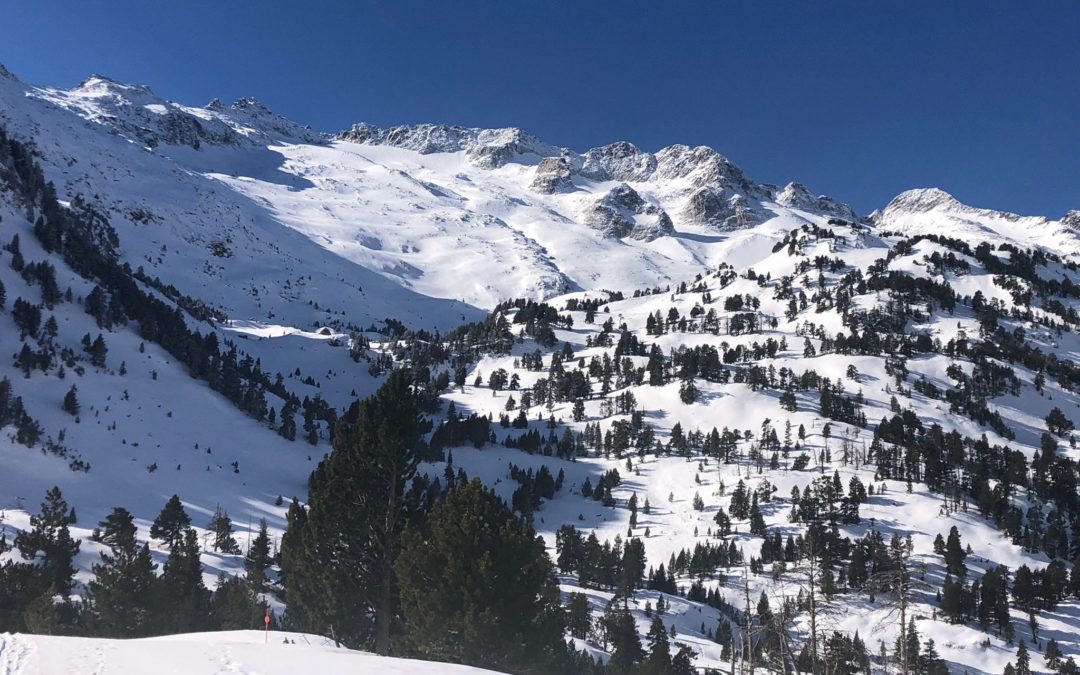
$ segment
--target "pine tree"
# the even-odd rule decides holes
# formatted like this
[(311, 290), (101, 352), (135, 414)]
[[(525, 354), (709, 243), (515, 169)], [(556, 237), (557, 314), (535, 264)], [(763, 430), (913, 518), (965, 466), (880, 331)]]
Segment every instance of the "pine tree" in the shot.
[(967, 569), (964, 561), (967, 555), (962, 545), (959, 533), (957, 528), (954, 525), (950, 530), (945, 546), (944, 556), (947, 569), (949, 573), (962, 579), (966, 576)]
[(104, 367), (106, 363), (107, 347), (100, 332), (91, 345), (89, 352), (91, 364), (100, 368)]
[(662, 675), (667, 675), (672, 667), (670, 642), (667, 630), (659, 616), (654, 615), (646, 637), (649, 647), (649, 653), (642, 665), (641, 672), (649, 674)]
[(737, 484), (731, 498), (729, 510), (731, 517), (736, 520), (744, 520), (749, 516), (750, 501), (746, 487), (742, 479), (740, 479)]
[(749, 525), (750, 533), (763, 536), (766, 532), (766, 525), (759, 508), (757, 494), (753, 495), (749, 518), (750, 520)]
[(263, 518), (260, 522), (258, 535), (252, 540), (245, 558), (245, 568), (248, 582), (254, 590), (260, 591), (265, 588), (267, 581), (267, 573), (272, 562), (267, 523)]
[(20, 532), (16, 537), (15, 544), (25, 560), (39, 560), (41, 564), (41, 579), (44, 589), (65, 597), (70, 594), (75, 571), (73, 561), (80, 548), (80, 543), (72, 538), (68, 526), (73, 522), (72, 513), (59, 488), (55, 486), (47, 491), (40, 514), (30, 516), (30, 530)]
[(1059, 668), (1062, 662), (1063, 655), (1055, 639), (1051, 637), (1047, 642), (1044, 653), (1047, 666), (1055, 670)]
[(108, 531), (104, 538), (111, 550), (100, 553), (101, 561), (93, 566), (94, 579), (89, 582), (89, 600), (87, 612), (88, 629), (95, 635), (117, 638), (139, 637), (151, 634), (154, 628), (153, 596), (156, 580), (154, 571), (156, 566), (152, 561), (148, 544), (138, 545), (132, 515), (118, 506), (100, 525)]
[[(221, 576), (212, 595), (211, 602), (215, 630), (249, 630), (255, 628), (262, 628), (265, 606), (259, 599), (247, 580), (239, 576), (225, 577)], [(274, 626), (273, 615), (271, 625)]]
[(420, 441), (419, 414), (408, 370), (396, 370), (372, 397), (354, 404), (338, 422), (333, 437), (333, 451), (314, 471), (309, 481), (309, 509), (305, 512), (289, 510), (297, 520), (290, 520), (290, 529), (302, 521), (304, 532), (294, 532), (283, 540), (283, 564), (290, 615), (299, 629), (328, 634), (332, 625), (336, 637), (351, 647), (373, 642), (376, 651), (385, 655), (390, 649), (390, 628), (396, 614), (396, 591), (393, 567), (406, 517), (405, 487), (415, 473), (418, 457), (416, 450)]
[(115, 547), (127, 538), (135, 539), (136, 535), (136, 529), (134, 525), (134, 517), (128, 510), (122, 507), (114, 507), (110, 513), (98, 524), (97, 537), (98, 541), (110, 547)]
[(233, 535), (233, 530), (231, 518), (223, 511), (218, 506), (208, 526), (208, 528), (214, 536), (212, 547), (219, 552), (235, 555), (240, 553), (240, 548)]
[(602, 617), (601, 622), (605, 642), (610, 648), (610, 658), (607, 665), (610, 672), (619, 674), (632, 672), (644, 655), (640, 639), (633, 616), (617, 599), (613, 599)]
[(191, 522), (178, 496), (174, 494), (168, 501), (154, 521), (150, 530), (151, 537), (162, 541), (171, 550), (175, 549), (182, 544), (185, 533)]
[(206, 630), (210, 627), (210, 591), (204, 586), (197, 533), (193, 528), (185, 528), (178, 544), (173, 546), (165, 563), (159, 583), (161, 590), (158, 595), (162, 620), (161, 625), (164, 632), (192, 632)]
[(581, 398), (577, 398), (574, 402), (572, 410), (572, 417), (575, 422), (581, 422), (585, 416), (585, 409), (583, 400)]
[(919, 673), (923, 675), (949, 675), (949, 671), (944, 661), (937, 652), (935, 643), (933, 638), (928, 638), (925, 644), (925, 647), (919, 661)]
[(571, 593), (568, 597), (566, 608), (566, 615), (567, 627), (571, 637), (578, 639), (587, 639), (592, 623), (587, 595), (580, 593)]
[(74, 384), (64, 396), (62, 407), (64, 411), (73, 416), (77, 416), (80, 411), (80, 406), (77, 397), (77, 387)]
[(429, 657), (513, 672), (529, 669), (543, 669), (543, 663), (551, 664), (564, 654), (562, 619), (558, 587), (542, 541), (527, 522), (516, 517), (499, 496), (475, 479), (448, 492), (443, 504), (435, 508), (428, 519), (429, 533), (408, 531), (403, 538), (401, 553), (394, 568), (400, 583), (401, 606), (410, 628), (410, 638), (419, 652)]
[(1025, 642), (1022, 638), (1017, 651), (1016, 660), (1016, 675), (1031, 675), (1030, 656)]

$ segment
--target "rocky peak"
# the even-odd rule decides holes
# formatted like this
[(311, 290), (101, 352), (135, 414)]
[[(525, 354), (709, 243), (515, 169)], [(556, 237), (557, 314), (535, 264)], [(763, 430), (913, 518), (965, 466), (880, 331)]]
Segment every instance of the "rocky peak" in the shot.
[(646, 200), (636, 191), (625, 183), (620, 183), (584, 211), (584, 222), (609, 238), (629, 238), (646, 241), (651, 241), (661, 236), (675, 232), (672, 221), (666, 212), (658, 206)]
[(770, 217), (760, 208), (756, 206), (740, 193), (727, 190), (721, 186), (707, 185), (693, 190), (679, 214), (682, 220), (701, 225), (705, 225), (721, 231), (729, 231), (747, 228), (762, 223)]
[(534, 190), (542, 194), (553, 194), (559, 192), (567, 192), (573, 190), (572, 174), (570, 165), (567, 159), (563, 157), (548, 157), (541, 160), (537, 166), (535, 176), (530, 186)]
[(659, 178), (674, 179), (689, 179), (694, 187), (710, 185), (728, 187), (748, 194), (760, 192), (745, 175), (740, 168), (710, 147), (700, 146), (694, 148), (684, 145), (672, 145), (658, 152), (656, 156), (658, 164), (654, 175)]
[(611, 180), (638, 182), (647, 180), (656, 169), (657, 163), (655, 156), (650, 153), (644, 152), (629, 142), (622, 141), (588, 150), (581, 158), (580, 174), (587, 178), (604, 181)]
[(483, 168), (497, 168), (524, 156), (547, 157), (569, 155), (569, 151), (544, 143), (534, 136), (518, 128), (480, 129), (438, 124), (401, 125), (384, 129), (367, 123), (358, 123), (348, 130), (337, 135), (340, 140), (377, 145), (385, 145), (412, 150), (423, 154), (465, 152), (471, 162)]
[(831, 215), (853, 221), (858, 219), (854, 211), (846, 204), (836, 202), (832, 198), (822, 195), (814, 197), (802, 183), (791, 182), (776, 197), (776, 202), (784, 206), (821, 214)]
[(892, 213), (922, 213), (934, 210), (961, 210), (967, 208), (963, 205), (950, 194), (938, 188), (924, 188), (905, 191), (892, 199), (882, 212), (882, 216)]
[(230, 107), (234, 110), (247, 112), (251, 114), (264, 115), (273, 115), (272, 111), (255, 98), (251, 97), (244, 97), (233, 102)]
[(165, 103), (148, 86), (124, 83), (102, 75), (92, 74), (78, 85), (73, 91), (86, 95), (112, 97), (132, 104), (141, 105), (152, 102)]

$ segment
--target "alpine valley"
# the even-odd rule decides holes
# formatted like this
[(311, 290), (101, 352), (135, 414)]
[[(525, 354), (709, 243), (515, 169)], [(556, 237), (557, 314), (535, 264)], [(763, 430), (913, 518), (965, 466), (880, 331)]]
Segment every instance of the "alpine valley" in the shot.
[(1074, 673), (1080, 652), (1080, 467), (1073, 422), (1080, 419), (1080, 214), (1024, 216), (967, 206), (937, 188), (909, 190), (868, 216), (792, 181), (784, 187), (756, 182), (713, 148), (676, 145), (649, 153), (623, 141), (581, 152), (547, 143), (518, 128), (476, 129), (434, 124), (381, 128), (365, 123), (328, 135), (283, 118), (252, 99), (193, 108), (96, 74), (72, 90), (28, 85), (0, 66), (0, 632), (0, 674), (146, 672), (147, 659), (172, 661), (183, 672), (397, 672), (691, 673)]

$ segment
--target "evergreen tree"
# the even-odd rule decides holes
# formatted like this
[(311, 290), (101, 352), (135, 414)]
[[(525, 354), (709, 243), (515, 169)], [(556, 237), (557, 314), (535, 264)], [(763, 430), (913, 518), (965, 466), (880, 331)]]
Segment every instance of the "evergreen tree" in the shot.
[(168, 501), (154, 521), (150, 530), (151, 537), (160, 540), (171, 550), (175, 549), (182, 544), (186, 531), (192, 522), (188, 516), (178, 495), (174, 494)]
[(1025, 642), (1022, 638), (1017, 651), (1016, 660), (1016, 675), (1031, 675), (1030, 656)]
[(745, 520), (749, 515), (750, 501), (747, 489), (742, 479), (737, 482), (736, 487), (731, 497), (729, 510), (731, 518), (738, 520)]
[(944, 661), (937, 652), (935, 643), (933, 638), (928, 638), (925, 644), (925, 647), (919, 659), (919, 673), (922, 675), (949, 675), (949, 671)]
[(587, 639), (592, 623), (588, 600), (586, 594), (574, 592), (569, 595), (566, 607), (566, 621), (568, 630), (571, 636), (577, 639)]
[(294, 532), (283, 540), (283, 571), (286, 581), (290, 620), (295, 628), (326, 634), (333, 628), (336, 637), (351, 647), (373, 644), (376, 651), (385, 655), (390, 649), (391, 624), (397, 612), (393, 567), (406, 517), (405, 487), (415, 474), (420, 437), (419, 414), (408, 370), (394, 370), (374, 396), (354, 404), (336, 425), (332, 453), (320, 463), (309, 480), (309, 511), (291, 510), (290, 529), (302, 523), (303, 532)]
[(609, 605), (601, 621), (605, 644), (610, 648), (610, 657), (607, 664), (610, 672), (621, 675), (632, 672), (642, 659), (644, 654), (633, 616), (616, 598)]
[(88, 629), (94, 634), (106, 637), (121, 638), (139, 637), (151, 634), (154, 628), (153, 601), (156, 580), (155, 571), (156, 566), (152, 561), (148, 544), (138, 545), (132, 515), (119, 506), (101, 523), (108, 533), (102, 540), (108, 543), (110, 551), (100, 553), (101, 561), (91, 567), (95, 578), (89, 584), (89, 599), (87, 611)]
[(749, 529), (752, 534), (763, 535), (766, 533), (766, 525), (759, 508), (757, 494), (755, 493), (752, 499), (752, 503), (749, 516)]
[(651, 625), (646, 637), (649, 647), (649, 653), (642, 665), (641, 672), (652, 675), (667, 675), (671, 669), (671, 651), (668, 633), (659, 615), (653, 615)]
[(507, 671), (544, 670), (543, 664), (553, 664), (565, 655), (558, 587), (543, 542), (527, 522), (516, 517), (496, 494), (475, 479), (448, 492), (444, 502), (430, 514), (427, 533), (411, 530), (404, 534), (401, 553), (395, 567), (400, 585), (402, 608), (410, 628), (409, 638), (419, 652), (428, 657)]
[(64, 411), (73, 416), (77, 416), (80, 411), (80, 406), (77, 397), (77, 389), (74, 384), (64, 396), (62, 407)]
[(96, 540), (113, 548), (126, 539), (136, 539), (136, 529), (133, 515), (126, 509), (122, 507), (115, 507), (98, 525)]
[[(239, 576), (233, 576), (226, 578), (222, 575), (219, 579), (211, 599), (215, 630), (249, 630), (262, 627), (265, 607), (246, 579)], [(271, 627), (275, 623), (272, 616)]]
[(212, 546), (216, 551), (234, 555), (240, 553), (240, 548), (233, 535), (233, 529), (231, 519), (226, 512), (222, 511), (219, 506), (216, 510), (208, 526), (214, 538)]
[(954, 525), (950, 530), (949, 535), (946, 541), (944, 555), (946, 566), (949, 573), (962, 579), (966, 575), (967, 569), (964, 563), (967, 554), (962, 545), (959, 533)]
[(1055, 639), (1051, 637), (1047, 642), (1044, 653), (1047, 666), (1052, 669), (1057, 670), (1061, 666), (1063, 655)]
[(254, 590), (260, 591), (265, 588), (267, 581), (267, 574), (272, 562), (267, 524), (266, 519), (261, 519), (258, 534), (250, 543), (248, 552), (245, 557), (245, 568), (248, 582)]
[(40, 561), (42, 590), (66, 597), (70, 594), (74, 573), (73, 560), (80, 548), (80, 543), (72, 538), (68, 527), (73, 521), (73, 510), (69, 508), (59, 488), (55, 486), (47, 491), (39, 514), (30, 516), (31, 530), (19, 532), (14, 542), (25, 560)]
[(191, 528), (186, 528), (179, 543), (172, 548), (163, 567), (163, 573), (159, 581), (160, 589), (158, 599), (161, 604), (161, 625), (163, 632), (179, 633), (206, 630), (210, 627), (210, 594), (203, 581), (197, 532)]

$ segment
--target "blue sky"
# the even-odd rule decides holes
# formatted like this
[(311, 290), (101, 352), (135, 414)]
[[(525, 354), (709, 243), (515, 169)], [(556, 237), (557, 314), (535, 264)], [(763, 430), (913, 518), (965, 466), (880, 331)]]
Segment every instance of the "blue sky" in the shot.
[(758, 180), (783, 184), (792, 179), (848, 202), (865, 214), (908, 187), (938, 186), (975, 205), (1057, 217), (1080, 204), (1080, 2), (893, 1), (736, 2), (381, 2), (245, 0), (150, 2), (143, 0), (7, 2), (0, 61), (26, 82), (70, 87), (92, 72), (152, 86), (161, 96), (191, 104), (253, 95), (278, 112), (322, 130), (335, 131), (361, 120), (383, 125), (427, 121), (479, 126), (520, 126), (553, 143), (579, 150), (625, 138), (650, 151), (674, 143), (713, 145)]

